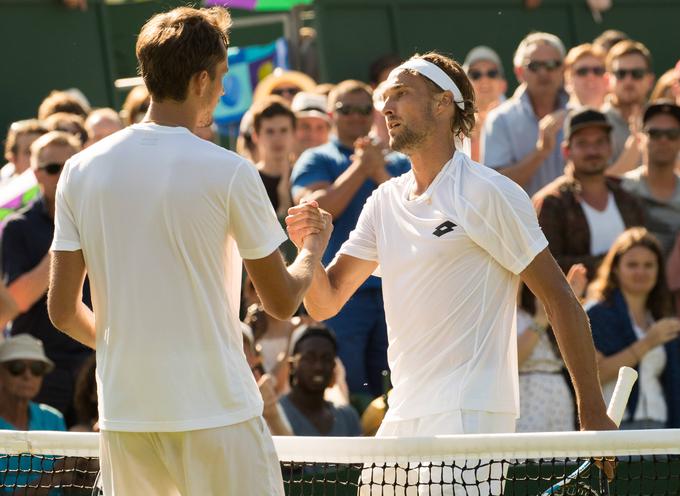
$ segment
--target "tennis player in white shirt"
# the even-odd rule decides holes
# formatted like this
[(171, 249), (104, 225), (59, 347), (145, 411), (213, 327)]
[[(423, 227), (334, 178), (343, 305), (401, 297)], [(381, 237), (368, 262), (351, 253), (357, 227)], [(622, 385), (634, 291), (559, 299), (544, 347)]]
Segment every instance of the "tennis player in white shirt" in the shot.
[[(289, 318), (299, 306), (330, 236), (330, 220), (311, 204), (299, 208), (293, 218), (306, 218), (307, 236), (295, 262), (286, 268), (277, 247), (286, 239), (255, 167), (244, 159), (191, 133), (196, 127), (210, 125), (217, 100), (224, 94), (222, 82), (227, 66), (229, 14), (223, 9), (180, 8), (153, 17), (142, 29), (136, 46), (141, 72), (152, 99), (146, 119), (111, 136), (73, 157), (65, 166), (57, 190), (55, 232), (48, 309), (56, 327), (96, 350), (100, 429), (100, 463), (105, 494), (157, 496), (238, 494), (262, 496), (283, 495), (282, 475), (271, 437), (262, 416), (263, 401), (244, 355), (238, 314), (243, 260), (267, 312), (281, 319)], [(86, 270), (92, 287), (94, 314), (81, 303), (80, 294)]]
[[(383, 113), (388, 124), (391, 148), (409, 155), (413, 170), (380, 186), (367, 201), (354, 231), (327, 268), (318, 265), (304, 303), (310, 315), (320, 321), (334, 316), (365, 279), (373, 273), (382, 277), (389, 342), (388, 355), (393, 385), (389, 410), (376, 436), (426, 436), (447, 434), (512, 432), (519, 409), (515, 318), (517, 289), (521, 279), (544, 304), (575, 388), (581, 428), (591, 430), (616, 429), (606, 414), (587, 317), (549, 251), (529, 198), (518, 185), (491, 169), (472, 161), (461, 149), (462, 138), (468, 137), (474, 124), (474, 91), (460, 64), (440, 54), (417, 55), (392, 71), (383, 88)], [(289, 234), (298, 245), (302, 239), (296, 230), (305, 224), (290, 219)], [(488, 487), (479, 494), (497, 491)]]

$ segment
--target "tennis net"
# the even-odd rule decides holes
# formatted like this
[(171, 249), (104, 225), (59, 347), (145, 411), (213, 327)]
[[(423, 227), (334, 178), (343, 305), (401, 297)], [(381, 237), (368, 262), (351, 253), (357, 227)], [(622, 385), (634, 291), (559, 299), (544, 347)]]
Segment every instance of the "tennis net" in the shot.
[[(449, 436), (425, 438), (339, 438), (277, 437), (275, 441), (281, 464), (286, 494), (291, 496), (324, 495), (477, 495), (493, 494), (538, 496), (545, 494), (680, 495), (680, 430), (667, 430)], [(0, 494), (90, 495), (101, 494), (96, 487), (98, 468), (98, 434), (0, 431)], [(597, 467), (587, 463), (602, 458), (616, 458), (616, 477), (609, 483)]]

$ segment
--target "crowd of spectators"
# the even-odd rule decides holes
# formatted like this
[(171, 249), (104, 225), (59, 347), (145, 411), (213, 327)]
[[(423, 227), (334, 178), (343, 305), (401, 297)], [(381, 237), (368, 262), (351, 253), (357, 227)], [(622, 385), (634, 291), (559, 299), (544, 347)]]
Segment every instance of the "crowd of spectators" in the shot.
[[(641, 372), (623, 421), (626, 428), (680, 427), (680, 138), (680, 66), (665, 68), (656, 83), (650, 50), (618, 31), (608, 31), (591, 42), (567, 49), (557, 35), (534, 32), (519, 42), (509, 72), (493, 48), (481, 45), (468, 52), (463, 65), (475, 89), (477, 114), (471, 141), (471, 158), (515, 180), (531, 197), (550, 248), (576, 294), (589, 311), (604, 393), (609, 396), (617, 368), (627, 364)], [(3, 220), (0, 242), (0, 328), (0, 429), (98, 430), (95, 361), (92, 351), (56, 330), (48, 318), (46, 302), (49, 274), (49, 248), (53, 236), (56, 185), (65, 162), (73, 155), (112, 134), (143, 120), (150, 103), (144, 86), (131, 90), (121, 110), (93, 108), (78, 90), (54, 91), (35, 109), (27, 109), (26, 119), (12, 123), (5, 137), (5, 164), (0, 170), (0, 189), (37, 183), (38, 195), (23, 194), (16, 211)], [(409, 170), (408, 157), (390, 150), (387, 130), (379, 110), (381, 84), (401, 59), (388, 54), (372, 63), (366, 82), (356, 80), (319, 84), (302, 72), (277, 70), (261, 81), (241, 123), (235, 151), (249, 159), (259, 173), (273, 208), (282, 220), (290, 206), (311, 199), (333, 215), (334, 229), (323, 263), (329, 263), (356, 224), (365, 201), (380, 184)], [(389, 405), (388, 338), (379, 276), (367, 279), (336, 317), (315, 323), (302, 309), (295, 318), (282, 322), (266, 314), (250, 281), (245, 277), (242, 306), (244, 353), (264, 399), (264, 417), (275, 435), (372, 435)], [(521, 416), (517, 426), (520, 431), (572, 430), (578, 427), (570, 384), (545, 312), (525, 288), (519, 288), (517, 326)], [(220, 142), (215, 126), (191, 130), (203, 139)], [(84, 281), (83, 302), (90, 304), (88, 281)], [(519, 84), (508, 95), (511, 71)], [(283, 245), (284, 256), (294, 247)]]

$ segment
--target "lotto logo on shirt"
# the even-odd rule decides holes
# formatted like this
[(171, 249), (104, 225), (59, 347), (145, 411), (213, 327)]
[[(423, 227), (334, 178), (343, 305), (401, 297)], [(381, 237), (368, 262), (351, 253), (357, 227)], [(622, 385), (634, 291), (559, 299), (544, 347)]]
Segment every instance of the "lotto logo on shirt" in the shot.
[(453, 231), (457, 225), (452, 222), (447, 220), (435, 228), (432, 234), (435, 236), (440, 237), (444, 235)]

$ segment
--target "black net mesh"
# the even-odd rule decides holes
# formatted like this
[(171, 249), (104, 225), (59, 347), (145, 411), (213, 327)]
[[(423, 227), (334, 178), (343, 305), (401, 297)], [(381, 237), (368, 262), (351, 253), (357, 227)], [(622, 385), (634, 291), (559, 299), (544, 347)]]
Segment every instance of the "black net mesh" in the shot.
[[(545, 494), (592, 495), (680, 495), (680, 456), (676, 455), (617, 456), (615, 477), (610, 483), (590, 458), (553, 458), (527, 459), (449, 461), (434, 463), (415, 462), (392, 464), (357, 463), (345, 464), (305, 462), (281, 462), (285, 491), (288, 496), (316, 495), (405, 496), (440, 495), (541, 495)], [(0, 455), (0, 494), (25, 495), (81, 495), (102, 494), (97, 488), (98, 460), (93, 458), (28, 455)]]

